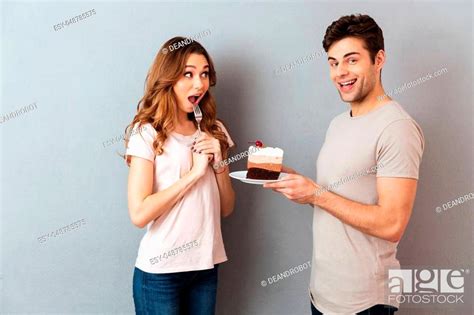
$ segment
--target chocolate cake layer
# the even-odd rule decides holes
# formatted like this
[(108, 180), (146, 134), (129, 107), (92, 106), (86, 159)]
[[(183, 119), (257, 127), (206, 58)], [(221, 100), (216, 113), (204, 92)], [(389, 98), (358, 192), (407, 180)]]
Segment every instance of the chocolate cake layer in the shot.
[(278, 172), (280, 172), (282, 168), (282, 164), (280, 162), (279, 164), (273, 163), (254, 163), (249, 160), (247, 164), (247, 169), (254, 168), (265, 169), (269, 171)]
[(255, 168), (250, 168), (247, 170), (247, 174), (246, 178), (250, 179), (269, 180), (275, 180), (279, 178), (280, 172), (265, 170), (267, 169)]

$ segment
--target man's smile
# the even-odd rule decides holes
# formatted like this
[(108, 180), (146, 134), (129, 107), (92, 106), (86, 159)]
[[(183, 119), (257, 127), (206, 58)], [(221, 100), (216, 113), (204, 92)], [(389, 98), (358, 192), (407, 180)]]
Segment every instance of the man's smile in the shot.
[(346, 80), (340, 81), (338, 82), (339, 88), (339, 90), (343, 92), (347, 92), (351, 91), (354, 85), (357, 80), (358, 79), (349, 79), (351, 80)]

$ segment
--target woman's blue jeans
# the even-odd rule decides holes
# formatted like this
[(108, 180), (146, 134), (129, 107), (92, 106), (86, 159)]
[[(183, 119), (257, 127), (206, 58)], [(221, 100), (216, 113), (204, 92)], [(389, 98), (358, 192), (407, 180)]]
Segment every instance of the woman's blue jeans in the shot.
[(204, 270), (161, 274), (154, 274), (145, 272), (135, 267), (133, 278), (133, 296), (135, 307), (135, 311), (137, 315), (183, 315), (187, 314), (198, 315), (214, 315), (215, 311), (218, 273), (218, 265), (215, 265), (213, 269)]

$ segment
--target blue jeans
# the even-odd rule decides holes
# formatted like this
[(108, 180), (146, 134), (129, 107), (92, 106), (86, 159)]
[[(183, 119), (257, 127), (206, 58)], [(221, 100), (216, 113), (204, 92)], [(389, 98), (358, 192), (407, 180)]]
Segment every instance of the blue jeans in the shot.
[(186, 314), (197, 315), (214, 315), (215, 311), (218, 273), (218, 265), (215, 265), (213, 269), (194, 271), (159, 274), (154, 274), (145, 272), (135, 267), (133, 278), (133, 295), (135, 307), (135, 311), (137, 315), (182, 315)]
[[(396, 307), (385, 305), (378, 304), (370, 308), (360, 312), (356, 314), (359, 315), (392, 315), (398, 310)], [(311, 314), (314, 315), (323, 315), (323, 313), (318, 310), (314, 307), (312, 303), (311, 304)]]

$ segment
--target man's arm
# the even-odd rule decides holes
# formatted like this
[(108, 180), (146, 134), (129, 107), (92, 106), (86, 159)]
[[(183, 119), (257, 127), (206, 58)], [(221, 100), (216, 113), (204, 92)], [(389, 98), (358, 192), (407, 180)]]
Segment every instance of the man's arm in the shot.
[(282, 165), (282, 169), (281, 171), (288, 174), (297, 174), (297, 172), (293, 169), (284, 165)]
[(269, 188), (281, 193), (290, 200), (302, 204), (316, 205), (339, 219), (343, 222), (367, 234), (390, 241), (396, 242), (401, 239), (411, 214), (416, 193), (418, 173), (424, 148), (424, 138), (420, 127), (413, 121), (409, 119), (400, 119), (387, 126), (378, 139), (376, 149), (376, 164), (384, 167), (377, 170), (376, 186), (378, 199), (376, 205), (368, 205), (350, 200), (328, 191), (310, 179), (299, 174), (292, 174), (285, 176), (283, 180), (273, 183), (265, 184), (263, 188)]
[(417, 183), (417, 179), (386, 177), (377, 177), (377, 185), (378, 201), (376, 205), (366, 205), (340, 196), (334, 193), (324, 190), (312, 180), (299, 174), (289, 174), (283, 180), (278, 182), (265, 184), (263, 188), (270, 188), (277, 192), (279, 192), (292, 201), (302, 204), (316, 205), (339, 219), (343, 222), (367, 234), (386, 240), (393, 242), (398, 242), (401, 238), (404, 232), (410, 217), (416, 193)]
[(356, 202), (327, 191), (319, 195), (315, 195), (311, 203), (325, 210), (345, 223), (364, 233), (386, 240), (393, 242), (398, 242), (403, 235), (411, 214), (416, 194), (417, 184), (417, 179), (379, 177), (377, 180), (377, 191), (379, 199), (376, 205), (368, 205)]

